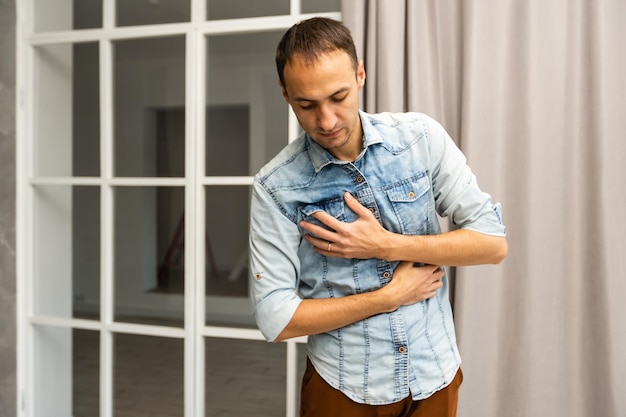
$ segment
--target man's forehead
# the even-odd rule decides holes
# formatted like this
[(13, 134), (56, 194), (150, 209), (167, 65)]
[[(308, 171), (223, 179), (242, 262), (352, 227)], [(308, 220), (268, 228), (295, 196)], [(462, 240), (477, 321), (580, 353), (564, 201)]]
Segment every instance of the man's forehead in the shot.
[(345, 60), (349, 63), (351, 61), (350, 56), (343, 50), (337, 49), (317, 54), (296, 53), (289, 58), (286, 63), (286, 67), (290, 66), (295, 67), (301, 66), (306, 67), (313, 67), (326, 60), (340, 61)]
[(329, 98), (341, 91), (352, 88), (356, 75), (349, 56), (343, 50), (338, 53), (332, 53), (318, 55), (315, 61), (311, 62), (302, 57), (296, 58), (285, 66), (283, 75), (285, 84), (291, 99), (301, 101), (316, 101)]

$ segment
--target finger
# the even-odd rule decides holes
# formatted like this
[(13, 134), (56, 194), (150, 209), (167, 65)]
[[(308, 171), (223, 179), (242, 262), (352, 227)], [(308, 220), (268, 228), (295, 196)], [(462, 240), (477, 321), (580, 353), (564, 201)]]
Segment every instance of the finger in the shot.
[(338, 230), (341, 226), (342, 222), (338, 220), (334, 217), (323, 211), (318, 211), (316, 212), (311, 215), (325, 225), (334, 230)]
[(443, 269), (440, 266), (436, 265), (429, 264), (421, 262), (413, 262), (413, 267), (420, 268), (430, 268), (433, 274), (442, 273), (443, 273)]
[(444, 271), (442, 267), (435, 267), (437, 268), (433, 271), (433, 275), (439, 276), (438, 277), (439, 279), (443, 278), (444, 274)]
[(344, 192), (344, 199), (348, 207), (358, 215), (359, 217), (372, 216), (373, 214), (369, 209), (364, 206), (354, 197), (348, 192)]
[(327, 229), (318, 225), (305, 221), (301, 221), (300, 224), (301, 227), (312, 234), (322, 239), (329, 241), (334, 241), (333, 237), (337, 236), (335, 232)]
[(404, 269), (409, 269), (413, 267), (413, 263), (411, 262), (406, 261), (402, 261), (396, 266), (395, 271), (397, 272)]
[(323, 239), (322, 239), (309, 235), (304, 235), (305, 239), (312, 245), (316, 248), (320, 250), (327, 250), (329, 242), (331, 241)]

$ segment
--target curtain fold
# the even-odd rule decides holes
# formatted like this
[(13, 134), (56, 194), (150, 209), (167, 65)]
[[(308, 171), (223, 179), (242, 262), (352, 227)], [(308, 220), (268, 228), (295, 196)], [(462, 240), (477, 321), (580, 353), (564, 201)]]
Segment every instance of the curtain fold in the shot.
[(590, 1), (586, 0), (415, 0), (343, 0), (343, 19), (352, 31), (367, 72), (363, 103), (367, 111), (422, 111), (439, 120), (461, 146), (482, 187), (503, 204), (504, 219), (508, 229), (509, 255), (501, 265), (457, 268), (454, 307), (465, 378), (459, 404), (459, 417), (593, 417), (626, 417), (626, 303), (626, 168), (626, 37), (621, 27), (626, 18), (626, 2), (619, 0)]
[(457, 0), (423, 1), (389, 0), (363, 1), (344, 0), (342, 4), (342, 14), (346, 25), (351, 29), (359, 56), (365, 63), (367, 78), (362, 99), (362, 109), (371, 112), (389, 111), (393, 112), (410, 110), (424, 112), (444, 123), (453, 137), (457, 139), (460, 117), (460, 97), (458, 93), (462, 76), (461, 55), (461, 9)]

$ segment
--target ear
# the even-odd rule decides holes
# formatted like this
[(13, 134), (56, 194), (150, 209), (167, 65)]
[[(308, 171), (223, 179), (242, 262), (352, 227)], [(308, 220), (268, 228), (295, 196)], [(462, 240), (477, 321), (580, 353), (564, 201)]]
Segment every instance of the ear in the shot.
[(357, 70), (357, 80), (358, 88), (360, 89), (364, 86), (366, 77), (365, 69), (364, 68), (364, 64), (362, 60), (359, 60)]

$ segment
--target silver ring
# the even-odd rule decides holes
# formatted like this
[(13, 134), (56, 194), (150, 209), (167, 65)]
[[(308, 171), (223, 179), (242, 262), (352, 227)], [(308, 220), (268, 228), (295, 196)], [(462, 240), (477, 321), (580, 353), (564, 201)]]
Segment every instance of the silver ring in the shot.
[(332, 242), (329, 242), (328, 244), (327, 251), (329, 251), (330, 253), (331, 249)]

